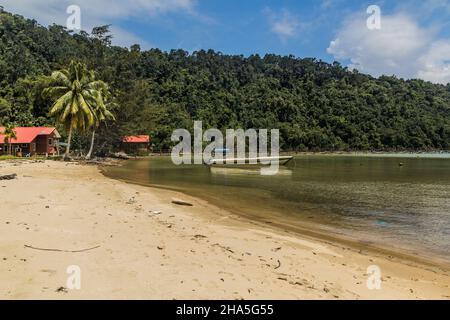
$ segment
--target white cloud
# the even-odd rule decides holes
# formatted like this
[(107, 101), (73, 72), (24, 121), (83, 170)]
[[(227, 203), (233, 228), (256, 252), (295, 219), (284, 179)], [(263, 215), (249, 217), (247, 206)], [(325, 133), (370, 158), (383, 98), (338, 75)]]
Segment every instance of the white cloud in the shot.
[(119, 27), (113, 25), (112, 27), (111, 25), (111, 33), (113, 34), (113, 38), (112, 41), (115, 45), (125, 47), (129, 47), (135, 44), (139, 44), (140, 46), (143, 50), (147, 50), (155, 46), (150, 43), (150, 42), (139, 37), (134, 34), (127, 31)]
[[(171, 12), (185, 12), (189, 14), (195, 14), (194, 8), (196, 0), (2, 0), (2, 4), (7, 11), (20, 14), (28, 18), (36, 19), (40, 23), (44, 25), (56, 24), (65, 25), (67, 17), (66, 8), (70, 5), (78, 5), (81, 9), (82, 30), (89, 31), (95, 26), (107, 24), (114, 24), (118, 21), (122, 21), (130, 19), (144, 19), (153, 18), (159, 15)], [(146, 42), (138, 37), (116, 26), (112, 26), (115, 33), (114, 43), (119, 44), (132, 43), (132, 41), (142, 43), (146, 46)]]
[(336, 38), (331, 42), (327, 52), (339, 60), (350, 60), (350, 67), (377, 76), (384, 74), (408, 78), (420, 78), (434, 82), (445, 83), (450, 82), (448, 59), (450, 59), (449, 40), (438, 40), (434, 31), (419, 26), (417, 22), (408, 16), (402, 13), (394, 15), (382, 15), (381, 30), (369, 30), (366, 25), (366, 16), (353, 16), (348, 19), (339, 31)]
[(418, 77), (432, 82), (439, 83), (450, 83), (450, 40), (444, 41), (435, 42), (427, 53), (419, 59), (421, 67), (417, 74)]
[(290, 12), (284, 8), (281, 12), (275, 12), (272, 10), (267, 8), (263, 11), (267, 16), (271, 27), (271, 31), (279, 36), (283, 41), (296, 36), (301, 28), (301, 24), (298, 18)]

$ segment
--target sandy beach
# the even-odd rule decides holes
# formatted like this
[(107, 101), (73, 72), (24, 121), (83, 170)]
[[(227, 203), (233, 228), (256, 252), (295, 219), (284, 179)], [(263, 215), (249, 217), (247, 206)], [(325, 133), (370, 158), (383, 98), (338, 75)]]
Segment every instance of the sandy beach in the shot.
[[(0, 299), (450, 299), (450, 275), (447, 266), (427, 265), (372, 253), (368, 250), (360, 251), (344, 244), (309, 236), (290, 233), (257, 224), (218, 208), (202, 200), (172, 191), (133, 185), (104, 177), (96, 166), (50, 161), (41, 162), (23, 161), (10, 162), (4, 161), (0, 163), (0, 176), (17, 173), (17, 179), (0, 181)], [(381, 288), (372, 290), (367, 288), (367, 267), (376, 265), (381, 269)], [(68, 270), (69, 266), (79, 267), (81, 289), (67, 288)], [(174, 197), (194, 204), (190, 207), (172, 204)]]

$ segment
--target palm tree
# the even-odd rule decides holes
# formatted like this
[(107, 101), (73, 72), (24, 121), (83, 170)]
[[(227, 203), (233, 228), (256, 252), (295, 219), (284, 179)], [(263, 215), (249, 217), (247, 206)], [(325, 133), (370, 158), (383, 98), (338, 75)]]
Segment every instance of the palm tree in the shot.
[(90, 148), (86, 157), (88, 161), (91, 157), (93, 152), (94, 146), (96, 129), (104, 122), (108, 120), (115, 120), (114, 115), (109, 111), (110, 107), (114, 105), (112, 102), (106, 103), (106, 101), (110, 99), (111, 94), (110, 94), (108, 86), (103, 82), (99, 82), (96, 95), (96, 99), (93, 110), (94, 116), (94, 123), (92, 127), (92, 132)]
[(16, 127), (11, 124), (7, 124), (5, 127), (4, 132), (2, 133), (5, 137), (5, 144), (8, 144), (8, 154), (12, 155), (12, 139), (15, 139), (17, 136), (14, 128)]
[(67, 146), (64, 158), (68, 158), (70, 150), (73, 130), (85, 131), (94, 125), (95, 121), (95, 115), (94, 111), (95, 105), (98, 101), (99, 94), (98, 90), (105, 84), (101, 81), (95, 80), (94, 71), (88, 71), (85, 65), (79, 62), (72, 61), (67, 69), (53, 72), (51, 76), (51, 86), (45, 89), (43, 94), (51, 98), (55, 101), (49, 112), (50, 116), (54, 116), (58, 122), (64, 125), (69, 132)]

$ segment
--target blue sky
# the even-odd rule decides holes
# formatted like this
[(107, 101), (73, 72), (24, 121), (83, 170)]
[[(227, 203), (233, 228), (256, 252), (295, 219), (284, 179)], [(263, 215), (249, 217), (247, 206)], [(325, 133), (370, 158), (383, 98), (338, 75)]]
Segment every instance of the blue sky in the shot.
[[(66, 7), (71, 4), (79, 4), (82, 15), (82, 28), (88, 30), (99, 24), (112, 24), (115, 35), (115, 44), (126, 46), (139, 42), (144, 49), (156, 47), (166, 50), (181, 48), (191, 52), (200, 49), (213, 49), (224, 53), (249, 55), (255, 53), (261, 54), (272, 53), (284, 55), (291, 54), (300, 57), (315, 57), (330, 62), (336, 60), (348, 66), (373, 75), (392, 74), (407, 78), (420, 78), (440, 83), (450, 82), (450, 0), (387, 0), (381, 1), (329, 0), (190, 0), (5, 0), (0, 0), (5, 9), (37, 20), (44, 25), (53, 23), (64, 24), (67, 18)], [(378, 5), (381, 10), (381, 29), (374, 31), (366, 28), (366, 21), (369, 16), (366, 11), (369, 5)]]

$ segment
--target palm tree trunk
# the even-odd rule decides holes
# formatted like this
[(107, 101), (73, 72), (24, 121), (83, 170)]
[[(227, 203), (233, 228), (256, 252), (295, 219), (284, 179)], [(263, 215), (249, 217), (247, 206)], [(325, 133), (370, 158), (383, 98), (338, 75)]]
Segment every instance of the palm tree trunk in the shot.
[(70, 124), (69, 133), (67, 144), (66, 153), (65, 151), (64, 159), (68, 159), (69, 157), (71, 143), (73, 127), (72, 128), (72, 124)]
[(91, 142), (89, 151), (87, 155), (86, 156), (86, 160), (89, 160), (91, 158), (94, 146), (95, 136), (95, 129), (93, 129), (92, 134)]

